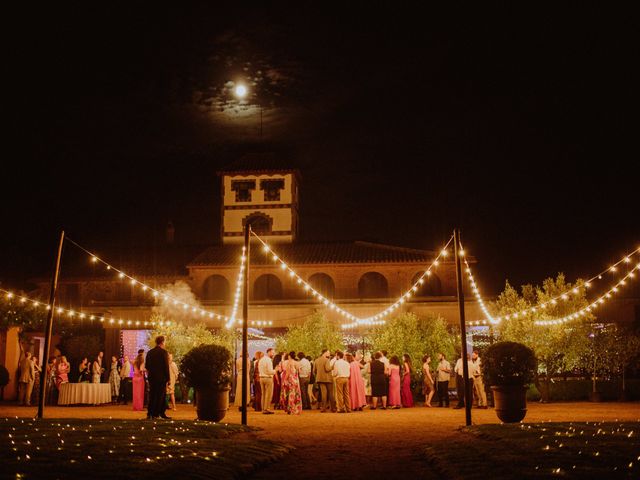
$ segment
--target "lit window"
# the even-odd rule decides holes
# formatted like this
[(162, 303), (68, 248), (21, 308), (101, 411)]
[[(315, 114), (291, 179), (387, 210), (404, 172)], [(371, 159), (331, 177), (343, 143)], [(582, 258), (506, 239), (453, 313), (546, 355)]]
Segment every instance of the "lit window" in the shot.
[(256, 189), (256, 181), (231, 181), (231, 187), (234, 192), (235, 190), (235, 202), (250, 202), (252, 198), (251, 195), (251, 191)]
[(264, 201), (280, 201), (280, 192), (284, 187), (284, 182), (283, 178), (278, 180), (262, 180), (260, 183), (260, 187), (264, 192)]

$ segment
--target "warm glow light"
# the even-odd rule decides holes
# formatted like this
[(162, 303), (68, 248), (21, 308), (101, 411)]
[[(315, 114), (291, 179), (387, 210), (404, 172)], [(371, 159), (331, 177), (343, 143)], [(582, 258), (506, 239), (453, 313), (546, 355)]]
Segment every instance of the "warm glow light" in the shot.
[(239, 98), (244, 98), (247, 94), (248, 93), (247, 89), (244, 85), (240, 84), (236, 86), (234, 90), (235, 95)]

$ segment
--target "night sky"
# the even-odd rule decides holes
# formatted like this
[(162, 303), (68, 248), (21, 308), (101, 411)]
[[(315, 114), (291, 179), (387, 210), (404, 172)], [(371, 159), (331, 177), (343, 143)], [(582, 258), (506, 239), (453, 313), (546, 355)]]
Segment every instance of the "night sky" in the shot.
[[(6, 12), (3, 25), (4, 143), (1, 196), (0, 277), (3, 287), (20, 287), (31, 275), (49, 273), (60, 227), (88, 248), (158, 244), (169, 218), (175, 225), (178, 244), (215, 244), (219, 229), (219, 187), (215, 172), (246, 152), (276, 151), (289, 156), (302, 171), (301, 232), (302, 241), (359, 239), (427, 249), (439, 248), (456, 225), (461, 228), (466, 249), (478, 259), (476, 276), (485, 291), (499, 291), (506, 278), (516, 284), (535, 282), (563, 270), (570, 278), (595, 273), (640, 245), (638, 210), (639, 42), (637, 17), (620, 11), (588, 8), (579, 3), (527, 11), (481, 10), (423, 11), (391, 2), (385, 7), (362, 3), (359, 8), (307, 2), (274, 8), (232, 9), (218, 5), (163, 8), (133, 1), (122, 5), (54, 7)], [(250, 86), (251, 98), (241, 105), (229, 93), (238, 80)], [(263, 109), (263, 132), (260, 137), (259, 109)]]

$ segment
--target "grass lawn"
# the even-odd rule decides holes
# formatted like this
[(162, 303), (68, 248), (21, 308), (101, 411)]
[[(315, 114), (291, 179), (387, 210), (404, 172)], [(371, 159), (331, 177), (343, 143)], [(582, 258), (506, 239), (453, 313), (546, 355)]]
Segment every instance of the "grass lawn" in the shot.
[(216, 424), (208, 422), (180, 420), (176, 421), (69, 419), (50, 419), (40, 420), (8, 418), (0, 420), (0, 477), (6, 478), (146, 478), (153, 475), (172, 476), (176, 478), (238, 478), (262, 464), (279, 460), (290, 448), (267, 440), (256, 440), (252, 434), (253, 428), (238, 425)]
[(482, 425), (461, 429), (462, 436), (446, 444), (428, 446), (425, 450), (427, 457), (435, 468), (448, 478), (489, 479), (516, 478), (520, 479), (557, 477), (562, 478), (640, 478), (640, 422), (565, 422), (559, 423), (505, 424)]

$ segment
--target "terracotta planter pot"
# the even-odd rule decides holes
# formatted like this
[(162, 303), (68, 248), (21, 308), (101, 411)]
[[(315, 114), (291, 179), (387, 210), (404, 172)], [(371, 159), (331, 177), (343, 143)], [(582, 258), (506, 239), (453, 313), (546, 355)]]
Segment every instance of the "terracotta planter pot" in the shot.
[(229, 407), (229, 396), (230, 386), (217, 387), (202, 389), (196, 389), (196, 404), (198, 419), (203, 420), (218, 422), (224, 418)]
[(521, 386), (490, 386), (494, 396), (495, 411), (500, 420), (506, 423), (514, 423), (519, 422), (525, 418), (527, 410), (526, 403), (526, 397), (527, 387)]

